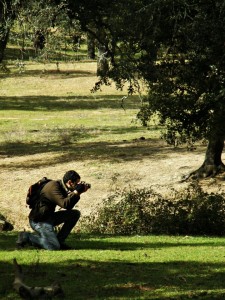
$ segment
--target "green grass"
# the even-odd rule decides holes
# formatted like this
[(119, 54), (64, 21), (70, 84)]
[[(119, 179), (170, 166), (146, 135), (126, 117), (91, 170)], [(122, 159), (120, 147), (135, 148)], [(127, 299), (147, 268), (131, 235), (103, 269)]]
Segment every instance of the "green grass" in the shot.
[[(135, 119), (137, 108), (135, 96), (131, 97), (127, 104), (127, 110), (122, 110), (120, 102), (122, 96), (113, 96), (101, 95), (94, 98), (84, 97), (75, 97), (71, 99), (66, 98), (62, 99), (47, 97), (34, 97), (0, 98), (0, 131), (0, 154), (17, 155), (40, 153), (68, 151), (72, 153), (76, 152), (77, 148), (82, 149), (85, 157), (89, 157), (94, 154), (99, 155), (108, 154), (108, 157), (112, 156), (112, 152), (110, 148), (106, 150), (111, 144), (117, 153), (126, 152), (125, 148), (118, 147), (126, 141), (130, 142), (143, 136), (147, 139), (159, 136), (160, 132), (160, 128), (154, 125), (147, 129), (142, 127)], [(138, 151), (133, 148), (134, 154)], [(114, 142), (119, 145), (113, 146)]]
[(75, 246), (77, 250), (63, 251), (49, 251), (33, 249), (15, 250), (15, 234), (0, 234), (0, 282), (4, 283), (0, 288), (1, 299), (19, 299), (12, 287), (14, 276), (12, 260), (16, 258), (18, 263), (22, 266), (25, 276), (25, 282), (30, 285), (48, 285), (55, 281), (60, 282), (65, 293), (65, 299), (172, 299), (225, 299), (224, 283), (225, 279), (225, 238), (218, 238), (182, 236), (143, 236), (123, 237), (71, 235), (68, 241), (69, 244)]
[[(60, 63), (60, 72), (56, 71), (55, 63), (38, 63), (26, 61), (24, 72), (20, 74), (13, 64), (9, 64), (10, 74), (0, 73), (0, 87), (2, 94), (0, 98), (0, 155), (19, 155), (51, 152), (64, 155), (65, 153), (74, 155), (78, 150), (82, 152), (84, 158), (102, 157), (113, 160), (128, 153), (131, 157), (139, 154), (140, 149), (131, 145), (124, 147), (124, 142), (132, 143), (136, 139), (144, 136), (146, 140), (159, 138), (161, 128), (153, 123), (147, 128), (143, 127), (135, 118), (140, 106), (140, 99), (138, 95), (129, 96), (122, 102), (122, 97), (126, 95), (126, 91), (119, 91), (113, 87), (103, 87), (102, 92), (93, 93), (89, 92), (97, 80), (95, 73), (96, 63), (91, 62), (67, 63)], [(148, 148), (144, 145), (143, 150)]]

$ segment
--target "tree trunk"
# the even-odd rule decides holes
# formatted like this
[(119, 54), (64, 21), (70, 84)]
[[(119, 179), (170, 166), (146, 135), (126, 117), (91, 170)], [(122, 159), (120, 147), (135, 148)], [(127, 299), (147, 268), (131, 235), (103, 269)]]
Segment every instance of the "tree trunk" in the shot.
[(1, 34), (0, 43), (0, 62), (1, 64), (4, 58), (4, 53), (7, 45), (9, 34), (9, 29), (8, 32), (7, 32), (3, 34), (5, 35)]
[(93, 37), (89, 34), (87, 36), (87, 54), (88, 58), (93, 59), (95, 59), (95, 41)]
[(184, 181), (190, 178), (192, 179), (196, 179), (205, 178), (210, 176), (212, 177), (220, 173), (225, 171), (225, 166), (222, 161), (221, 157), (224, 146), (224, 137), (217, 137), (211, 138), (209, 141), (206, 152), (205, 159), (201, 167), (184, 178)]
[[(5, 1), (0, 1), (0, 62), (1, 64), (4, 58), (4, 54), (7, 44), (9, 36), (10, 29), (16, 16), (15, 17), (15, 12), (13, 8), (12, 7), (12, 0), (9, 0)], [(18, 1), (17, 5), (19, 5), (21, 3)]]
[(107, 73), (109, 69), (109, 64), (107, 58), (107, 53), (105, 47), (106, 46), (99, 45), (98, 48), (98, 52), (97, 69), (97, 76), (101, 76), (102, 77), (106, 76)]

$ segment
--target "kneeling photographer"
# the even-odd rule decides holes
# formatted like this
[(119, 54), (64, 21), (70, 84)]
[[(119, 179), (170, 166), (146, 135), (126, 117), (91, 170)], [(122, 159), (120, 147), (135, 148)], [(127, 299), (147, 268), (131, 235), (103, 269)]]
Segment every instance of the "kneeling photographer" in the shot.
[[(91, 185), (81, 181), (80, 175), (75, 170), (70, 170), (65, 173), (62, 180), (50, 180), (41, 190), (39, 199), (29, 215), (30, 226), (37, 234), (26, 232), (20, 232), (16, 243), (18, 247), (23, 247), (28, 244), (48, 250), (62, 250), (73, 249), (64, 243), (73, 228), (76, 224), (80, 217), (80, 211), (73, 208), (80, 199), (80, 195), (88, 190)], [(57, 234), (54, 227), (59, 225), (63, 225)], [(58, 205), (62, 210), (55, 211)]]

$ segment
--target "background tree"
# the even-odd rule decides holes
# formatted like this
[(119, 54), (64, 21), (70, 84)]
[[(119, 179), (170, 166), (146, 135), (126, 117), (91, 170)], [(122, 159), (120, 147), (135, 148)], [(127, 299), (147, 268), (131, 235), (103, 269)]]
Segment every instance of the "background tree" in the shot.
[(93, 59), (95, 59), (95, 39), (90, 33), (88, 34), (87, 35), (87, 52), (88, 58)]
[[(98, 72), (104, 82), (107, 82), (103, 79), (113, 78), (110, 70), (108, 67), (108, 59), (110, 56), (112, 67), (115, 63), (115, 56), (118, 56), (116, 60), (119, 60), (121, 54), (124, 58), (124, 49), (119, 50), (119, 44), (122, 42), (129, 43), (128, 39), (125, 41), (123, 37), (124, 33), (126, 33), (126, 39), (129, 35), (127, 31), (127, 25), (132, 17), (133, 8), (135, 10), (136, 2), (141, 4), (141, 1), (133, 1), (129, 0), (127, 1), (123, 0), (118, 2), (106, 0), (96, 0), (92, 1), (84, 0), (78, 1), (66, 0), (68, 12), (70, 18), (79, 20), (82, 31), (87, 33), (96, 43), (98, 50)], [(119, 63), (124, 63), (121, 59)], [(118, 48), (116, 52), (116, 47)]]
[(8, 41), (18, 46), (20, 50), (20, 55), (19, 59), (24, 59), (24, 57), (31, 57), (34, 53), (31, 49), (32, 47), (35, 51), (36, 56), (41, 56), (45, 59), (50, 57), (54, 53), (60, 56), (60, 51), (64, 51), (68, 45), (72, 50), (73, 38), (78, 32), (80, 35), (80, 29), (79, 24), (76, 20), (71, 21), (68, 17), (64, 1), (56, 3), (51, 0), (43, 0), (35, 1), (29, 0), (25, 1), (21, 0), (12, 0), (8, 1), (4, 0), (0, 1), (0, 11), (1, 15), (0, 32), (0, 51), (1, 61), (3, 58), (4, 50)]
[[(36, 55), (43, 55), (47, 58), (50, 51), (54, 49), (61, 49), (61, 44), (65, 45), (65, 40), (70, 33), (69, 23), (73, 24), (69, 19), (66, 14), (64, 8), (64, 3), (56, 5), (52, 0), (47, 0), (33, 1), (29, 0), (24, 3), (19, 12), (17, 16), (18, 30), (21, 35), (21, 40), (27, 39), (25, 40), (34, 47)], [(24, 51), (24, 41), (21, 46)], [(71, 40), (72, 43), (72, 37)]]
[(17, 12), (22, 2), (23, 1), (11, 0), (0, 0), (0, 63), (2, 63), (4, 56), (5, 49), (8, 41), (10, 30), (16, 17)]

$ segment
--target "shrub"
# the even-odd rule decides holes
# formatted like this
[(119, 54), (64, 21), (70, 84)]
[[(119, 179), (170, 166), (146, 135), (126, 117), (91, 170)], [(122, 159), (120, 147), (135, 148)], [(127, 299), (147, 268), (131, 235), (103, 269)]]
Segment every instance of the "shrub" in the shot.
[(104, 200), (102, 205), (98, 207), (91, 215), (82, 220), (81, 229), (83, 231), (91, 233), (128, 235), (135, 234), (163, 234), (216, 235), (225, 235), (225, 199), (223, 194), (209, 193), (204, 192), (198, 184), (191, 184), (189, 187), (181, 191), (173, 190), (171, 195), (167, 199), (152, 189), (138, 189), (118, 192)]

